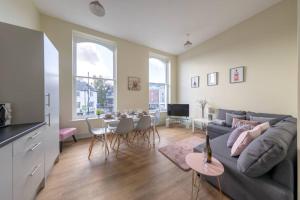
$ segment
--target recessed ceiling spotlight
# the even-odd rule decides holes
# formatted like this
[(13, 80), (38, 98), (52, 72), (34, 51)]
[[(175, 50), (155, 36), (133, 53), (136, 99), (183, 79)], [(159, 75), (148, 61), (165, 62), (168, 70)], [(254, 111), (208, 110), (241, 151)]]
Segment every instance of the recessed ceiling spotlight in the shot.
[(187, 37), (187, 41), (184, 43), (184, 47), (187, 48), (191, 47), (192, 46), (192, 42), (189, 41), (189, 38), (190, 34), (188, 33), (186, 35)]
[(97, 0), (90, 2), (89, 7), (90, 11), (95, 15), (101, 17), (105, 15), (105, 10), (101, 3)]

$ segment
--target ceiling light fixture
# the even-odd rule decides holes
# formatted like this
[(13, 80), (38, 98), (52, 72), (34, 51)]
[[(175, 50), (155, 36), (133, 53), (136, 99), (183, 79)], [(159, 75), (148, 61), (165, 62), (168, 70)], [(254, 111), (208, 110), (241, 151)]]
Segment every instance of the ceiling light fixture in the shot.
[(187, 48), (191, 47), (192, 46), (192, 42), (189, 41), (189, 38), (190, 34), (188, 33), (186, 35), (187, 37), (187, 41), (184, 43), (184, 47)]
[(105, 10), (101, 3), (97, 0), (94, 1), (90, 2), (89, 7), (90, 11), (95, 15), (101, 17), (105, 15)]

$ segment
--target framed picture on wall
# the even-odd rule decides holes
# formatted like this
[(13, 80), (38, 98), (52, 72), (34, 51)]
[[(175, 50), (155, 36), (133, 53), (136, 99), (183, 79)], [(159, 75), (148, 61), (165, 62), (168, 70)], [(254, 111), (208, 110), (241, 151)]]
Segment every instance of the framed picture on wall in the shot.
[(213, 86), (218, 85), (218, 72), (214, 72), (212, 73), (208, 73), (207, 76), (207, 86)]
[(140, 91), (141, 89), (141, 81), (139, 77), (128, 77), (128, 90), (133, 91)]
[(198, 76), (194, 76), (192, 77), (191, 78), (191, 88), (199, 88), (199, 83), (200, 77)]
[(231, 68), (230, 71), (230, 83), (240, 83), (245, 81), (245, 76), (244, 71), (245, 73), (245, 67), (243, 66), (239, 67)]

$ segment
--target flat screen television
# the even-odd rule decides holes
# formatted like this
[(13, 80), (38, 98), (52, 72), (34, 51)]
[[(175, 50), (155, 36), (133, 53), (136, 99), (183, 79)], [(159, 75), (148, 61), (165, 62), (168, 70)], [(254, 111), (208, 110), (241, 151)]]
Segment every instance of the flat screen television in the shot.
[(168, 104), (167, 108), (168, 116), (174, 116), (189, 117), (189, 104)]

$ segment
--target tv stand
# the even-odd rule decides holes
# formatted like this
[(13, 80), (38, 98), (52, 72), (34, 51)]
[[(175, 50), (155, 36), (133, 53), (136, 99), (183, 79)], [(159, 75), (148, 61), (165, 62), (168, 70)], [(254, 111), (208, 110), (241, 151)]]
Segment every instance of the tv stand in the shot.
[(166, 127), (169, 128), (170, 126), (170, 124), (175, 123), (177, 123), (184, 124), (187, 129), (191, 128), (190, 127), (190, 118), (188, 117), (180, 117), (172, 116), (168, 116), (166, 119)]

